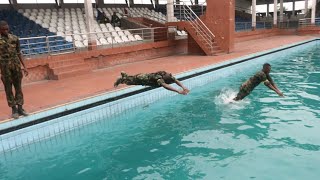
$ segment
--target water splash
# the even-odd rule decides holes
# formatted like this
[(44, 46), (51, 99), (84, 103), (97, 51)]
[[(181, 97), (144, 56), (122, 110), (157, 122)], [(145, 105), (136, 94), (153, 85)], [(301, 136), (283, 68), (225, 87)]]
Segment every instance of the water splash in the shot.
[(242, 109), (248, 104), (250, 104), (250, 100), (247, 98), (240, 101), (235, 101), (233, 100), (236, 96), (238, 92), (239, 91), (237, 91), (233, 89), (223, 88), (225, 89), (222, 89), (219, 95), (215, 97), (215, 104), (219, 106), (228, 106), (228, 109)]

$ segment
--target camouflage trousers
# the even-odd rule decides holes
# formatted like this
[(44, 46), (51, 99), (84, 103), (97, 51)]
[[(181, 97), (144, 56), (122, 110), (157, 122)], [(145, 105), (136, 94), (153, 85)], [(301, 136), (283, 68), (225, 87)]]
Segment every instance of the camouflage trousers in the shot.
[[(12, 107), (16, 105), (23, 105), (24, 103), (22, 88), (21, 84), (22, 82), (22, 78), (23, 76), (21, 68), (18, 66), (13, 66), (11, 67), (5, 66), (1, 68), (1, 79), (3, 83), (6, 95), (7, 101), (9, 107)], [(14, 86), (15, 90), (15, 95), (13, 94), (13, 90), (12, 86)]]
[(239, 91), (235, 99), (236, 101), (244, 99), (245, 97), (249, 95), (251, 91), (246, 88), (245, 86), (241, 86)]
[(145, 85), (143, 86), (149, 85), (148, 78), (145, 74), (139, 74), (132, 76), (128, 76), (122, 77), (122, 83), (126, 84), (127, 85)]

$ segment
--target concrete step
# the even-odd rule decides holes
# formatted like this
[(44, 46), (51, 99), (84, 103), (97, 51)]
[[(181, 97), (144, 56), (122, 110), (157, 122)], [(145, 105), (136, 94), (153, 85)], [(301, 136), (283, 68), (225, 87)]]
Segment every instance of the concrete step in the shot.
[(211, 52), (213, 54), (210, 54), (216, 56), (220, 55), (227, 54), (222, 50), (215, 50)]

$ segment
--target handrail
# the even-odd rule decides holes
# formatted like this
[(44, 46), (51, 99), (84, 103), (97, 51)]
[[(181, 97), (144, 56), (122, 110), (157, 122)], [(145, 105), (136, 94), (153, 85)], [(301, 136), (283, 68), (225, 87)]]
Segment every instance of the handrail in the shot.
[(200, 21), (200, 22), (207, 30), (210, 34), (211, 36), (215, 37), (215, 36), (210, 30), (202, 21), (197, 15), (197, 14), (193, 12), (193, 11), (189, 6), (184, 3), (183, 2), (184, 5), (188, 7), (188, 8), (192, 13), (196, 18), (197, 16), (197, 20)]
[(195, 29), (197, 34), (205, 41), (207, 45), (209, 45), (211, 51), (213, 47), (212, 41), (214, 38), (214, 36), (210, 35), (211, 34), (207, 32), (209, 31), (207, 30), (203, 27), (204, 25), (199, 23), (199, 21), (198, 16), (194, 15), (196, 14), (189, 9), (191, 8), (186, 8), (186, 6), (183, 6), (184, 13), (185, 19), (190, 20), (189, 22), (191, 26)]
[[(213, 42), (215, 36), (210, 30), (199, 17), (192, 9), (190, 6), (183, 2), (177, 3), (175, 1), (174, 6), (175, 7), (179, 7), (179, 11), (180, 21), (184, 19), (184, 20), (189, 22), (190, 26), (194, 29), (201, 40), (205, 45), (206, 46), (212, 51), (214, 47)], [(183, 17), (183, 19), (180, 18)]]
[(302, 19), (299, 19), (299, 27), (302, 26), (302, 27), (309, 26), (319, 26), (320, 24), (320, 18), (315, 18), (315, 24), (312, 24), (311, 22), (312, 18), (306, 18)]

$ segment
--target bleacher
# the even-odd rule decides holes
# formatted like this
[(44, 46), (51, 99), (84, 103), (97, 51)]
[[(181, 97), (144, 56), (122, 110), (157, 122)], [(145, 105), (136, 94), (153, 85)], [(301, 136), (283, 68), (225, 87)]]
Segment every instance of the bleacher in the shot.
[[(84, 48), (88, 46), (88, 41), (84, 9), (80, 8), (64, 8), (62, 9), (34, 9), (4, 10), (0, 10), (0, 19), (9, 22), (11, 32), (21, 38), (20, 41), (22, 53), (26, 55), (31, 55), (63, 52), (77, 48)], [(104, 45), (117, 44), (121, 45), (125, 43), (143, 41), (143, 38), (138, 34), (134, 34), (127, 30), (116, 27), (109, 23), (105, 24), (99, 24), (98, 22), (94, 22), (94, 31), (92, 36), (98, 40), (96, 42), (98, 46)], [(144, 17), (162, 23), (166, 23), (166, 15), (160, 12), (146, 8), (126, 8), (128, 14), (125, 14), (124, 8), (98, 8), (102, 13), (103, 11), (110, 20), (114, 11), (120, 19), (127, 16), (134, 17)], [(177, 31), (177, 36), (185, 36), (188, 34), (184, 31)], [(93, 10), (95, 16), (97, 16), (97, 9)]]
[[(41, 10), (34, 9), (19, 10), (23, 15), (31, 20), (35, 21), (43, 27), (49, 29), (49, 31), (55, 33), (60, 36), (64, 37), (67, 42), (70, 43), (74, 42), (75, 47), (79, 48), (83, 48), (88, 46), (88, 39), (86, 25), (86, 18), (83, 9), (79, 8), (72, 8), (70, 9), (67, 8), (63, 9), (39, 9)], [(104, 45), (115, 44), (119, 44), (134, 41), (139, 41), (143, 39), (138, 35), (133, 35), (128, 31), (124, 30), (124, 31), (117, 27), (112, 26), (110, 23), (104, 24), (98, 24), (98, 22), (94, 22), (93, 33), (91, 36), (96, 39), (97, 46)], [(111, 17), (111, 12), (119, 11), (120, 9), (119, 7), (118, 9), (106, 10), (106, 15)], [(94, 14), (97, 15), (97, 12), (94, 8)], [(121, 13), (117, 15), (121, 18)]]
[[(20, 41), (22, 53), (27, 54), (43, 54), (48, 52), (48, 47), (47, 45), (45, 36), (52, 36), (56, 34), (52, 32), (33, 21), (24, 16), (15, 10), (11, 9), (13, 10), (1, 10), (0, 13), (0, 19), (3, 20), (7, 21), (10, 27), (10, 29), (11, 33), (20, 37)], [(56, 38), (61, 40), (61, 42), (59, 43), (52, 44), (53, 49), (54, 48), (59, 49), (59, 47), (55, 47), (57, 45), (65, 46), (66, 42), (65, 41), (64, 42), (62, 37), (56, 37)], [(26, 40), (22, 38), (28, 38), (31, 37), (38, 37), (38, 38), (30, 40)], [(69, 47), (73, 45), (68, 45)], [(54, 49), (51, 50), (54, 51)]]

